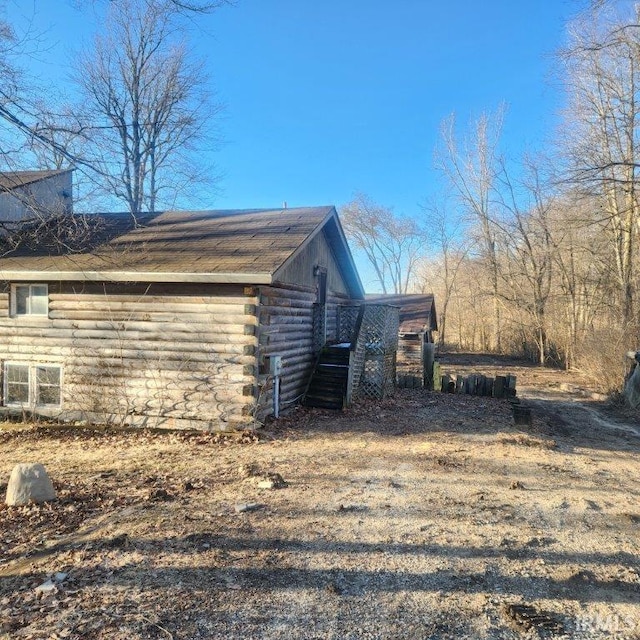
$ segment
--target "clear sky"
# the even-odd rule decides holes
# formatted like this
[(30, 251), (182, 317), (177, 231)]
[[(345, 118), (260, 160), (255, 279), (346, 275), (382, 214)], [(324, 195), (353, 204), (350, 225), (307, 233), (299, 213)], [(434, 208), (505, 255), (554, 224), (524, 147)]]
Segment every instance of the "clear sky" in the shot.
[[(213, 208), (238, 208), (288, 205), (345, 204), (357, 190), (402, 214), (418, 216), (420, 205), (436, 190), (433, 154), (441, 121), (454, 111), (461, 123), (506, 103), (504, 147), (515, 156), (526, 146), (536, 146), (553, 133), (561, 98), (552, 77), (553, 53), (564, 41), (566, 22), (580, 6), (578, 0), (365, 0), (236, 0), (236, 4), (199, 20), (193, 33), (198, 52), (205, 57), (213, 88), (226, 106), (219, 128), (225, 142), (213, 157), (223, 176), (220, 193), (207, 205)], [(47, 77), (64, 79), (69, 52), (92, 33), (91, 11), (78, 12), (71, 0), (0, 0), (8, 20), (17, 21), (19, 14), (35, 15), (35, 29), (42, 32), (47, 44), (42, 66)]]
[(413, 215), (433, 188), (433, 154), (441, 121), (454, 111), (461, 122), (506, 103), (505, 141), (511, 150), (539, 143), (553, 128), (559, 100), (551, 79), (552, 55), (563, 40), (565, 23), (577, 5), (561, 0), (483, 0), (383, 0), (240, 0), (236, 8), (222, 10), (211, 22), (216, 36), (209, 49), (219, 92), (229, 107), (223, 129), (229, 142), (219, 155), (219, 163), (227, 173), (222, 204), (276, 205), (285, 200), (291, 205), (347, 202), (356, 189), (401, 213)]

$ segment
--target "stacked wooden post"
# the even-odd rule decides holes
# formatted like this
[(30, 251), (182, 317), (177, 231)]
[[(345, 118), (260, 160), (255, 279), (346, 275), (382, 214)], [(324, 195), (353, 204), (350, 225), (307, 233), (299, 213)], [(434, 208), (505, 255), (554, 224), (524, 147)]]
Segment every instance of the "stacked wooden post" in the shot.
[(457, 393), (482, 396), (489, 396), (498, 398), (511, 397), (515, 397), (516, 393), (516, 376), (512, 375), (508, 375), (492, 377), (485, 376), (481, 374), (471, 374), (465, 377), (459, 375), (441, 374), (438, 381), (434, 374), (434, 389), (439, 389), (444, 393)]
[(516, 376), (510, 374), (491, 377), (480, 374), (471, 374), (465, 377), (461, 375), (442, 374), (439, 363), (434, 364), (434, 389), (440, 390), (444, 393), (452, 393), (501, 398), (508, 398), (512, 404), (514, 421), (517, 426), (532, 426), (532, 407), (520, 401), (516, 396)]

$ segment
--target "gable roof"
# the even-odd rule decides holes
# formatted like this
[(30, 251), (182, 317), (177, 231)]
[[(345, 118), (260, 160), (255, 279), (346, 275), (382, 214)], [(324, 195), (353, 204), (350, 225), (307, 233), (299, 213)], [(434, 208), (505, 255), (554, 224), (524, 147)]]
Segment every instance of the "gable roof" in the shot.
[(189, 211), (185, 212), (171, 211), (158, 214), (144, 214), (135, 221), (129, 214), (96, 214), (77, 217), (96, 224), (96, 232), (100, 237), (101, 243), (89, 252), (50, 255), (39, 246), (20, 248), (0, 259), (0, 280), (73, 280), (203, 282), (270, 284), (277, 281), (278, 272), (318, 233), (324, 230), (332, 245), (352, 293), (363, 298), (363, 289), (334, 206), (289, 209)]
[(366, 295), (366, 301), (372, 303), (387, 304), (399, 307), (399, 318), (400, 322), (399, 333), (420, 333), (427, 330), (437, 330), (437, 321), (434, 298), (433, 294), (389, 294), (377, 295)]
[(40, 170), (24, 171), (0, 172), (0, 192), (8, 192), (14, 189), (55, 176), (69, 172), (72, 169), (65, 169), (61, 170)]

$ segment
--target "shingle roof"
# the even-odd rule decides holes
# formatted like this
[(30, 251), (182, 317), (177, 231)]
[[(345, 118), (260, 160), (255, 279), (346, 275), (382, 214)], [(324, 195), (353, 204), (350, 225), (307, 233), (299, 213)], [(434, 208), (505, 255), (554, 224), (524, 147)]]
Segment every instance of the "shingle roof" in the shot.
[(182, 212), (167, 212), (151, 220), (147, 226), (136, 229), (113, 240), (108, 246), (108, 250), (119, 254), (124, 253), (128, 269), (141, 270), (159, 269), (171, 271), (254, 273), (259, 272), (274, 273), (285, 261), (332, 212), (333, 207), (317, 207), (296, 209)]
[[(229, 282), (248, 282), (252, 275), (259, 274), (270, 277), (304, 244), (331, 219), (335, 220), (332, 233), (334, 238), (339, 224), (334, 206), (262, 210), (224, 210), (183, 212), (171, 211), (139, 218), (137, 227), (129, 214), (101, 214), (102, 224), (98, 225), (100, 234), (104, 237), (103, 243), (89, 253), (51, 255), (39, 250), (20, 249), (0, 259), (0, 278), (7, 279), (19, 272), (49, 273), (58, 280), (65, 273), (115, 273), (142, 274), (174, 274), (211, 275), (210, 281), (224, 281), (215, 279), (215, 274), (227, 274)], [(354, 281), (361, 287), (345, 242), (342, 251), (354, 273)]]
[(426, 330), (437, 330), (437, 322), (434, 298), (433, 294), (387, 294), (385, 295), (366, 295), (366, 301), (372, 303), (382, 303), (400, 307), (399, 315), (400, 322), (399, 333), (420, 333)]
[(51, 177), (65, 173), (70, 169), (63, 170), (40, 170), (26, 171), (4, 172), (0, 172), (0, 192), (7, 191)]

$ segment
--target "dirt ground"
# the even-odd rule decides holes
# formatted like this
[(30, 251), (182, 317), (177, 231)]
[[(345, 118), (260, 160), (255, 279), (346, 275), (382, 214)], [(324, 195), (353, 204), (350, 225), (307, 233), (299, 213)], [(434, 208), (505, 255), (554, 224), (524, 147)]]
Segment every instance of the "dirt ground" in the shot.
[(533, 406), (532, 427), (514, 426), (510, 401), (403, 389), (384, 401), (363, 403), (343, 412), (300, 409), (265, 428), (259, 436), (101, 431), (0, 425), (0, 490), (4, 492), (11, 468), (19, 462), (44, 462), (60, 498), (50, 504), (0, 508), (0, 638), (97, 640), (252, 638), (277, 639), (426, 638), (640, 638), (640, 426), (636, 418), (596, 399), (570, 374), (494, 358), (458, 354), (442, 359), (447, 372), (516, 373), (519, 395)]

